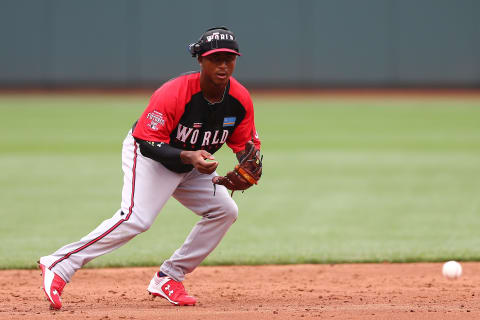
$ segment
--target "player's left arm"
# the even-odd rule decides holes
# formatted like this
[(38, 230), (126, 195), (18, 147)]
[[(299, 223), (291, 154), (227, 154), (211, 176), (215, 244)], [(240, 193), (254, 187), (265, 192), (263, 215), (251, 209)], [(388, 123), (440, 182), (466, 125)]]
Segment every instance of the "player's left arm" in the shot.
[(247, 105), (245, 116), (227, 141), (227, 145), (231, 148), (236, 155), (239, 162), (232, 171), (230, 171), (224, 176), (217, 176), (212, 179), (213, 184), (223, 185), (228, 189), (233, 191), (238, 190), (244, 190), (250, 188), (252, 185), (257, 184), (262, 174), (263, 161), (263, 157), (260, 153), (260, 149), (261, 143), (254, 123), (253, 106), (250, 99), (250, 105)]
[(253, 141), (256, 149), (260, 150), (261, 146), (261, 142), (257, 131), (255, 125), (253, 104), (249, 96), (243, 104), (246, 112), (244, 117), (238, 126), (234, 130), (231, 136), (227, 139), (226, 143), (232, 150), (236, 155), (239, 163), (245, 151), (245, 146), (248, 141)]

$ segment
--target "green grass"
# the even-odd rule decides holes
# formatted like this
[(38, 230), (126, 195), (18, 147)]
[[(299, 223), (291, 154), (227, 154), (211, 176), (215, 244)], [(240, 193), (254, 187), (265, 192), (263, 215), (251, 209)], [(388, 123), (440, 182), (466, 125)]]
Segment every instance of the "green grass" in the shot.
[[(284, 97), (276, 99), (260, 96), (254, 97), (257, 127), (263, 142), (264, 174), (260, 184), (244, 193), (235, 193), (234, 197), (240, 208), (240, 217), (217, 248), (203, 264), (331, 263), (348, 262), (480, 260), (480, 99), (444, 98), (409, 98), (395, 99), (369, 98), (314, 98)], [(1, 95), (0, 100), (0, 167), (1, 206), (0, 213), (0, 268), (32, 268), (39, 257), (83, 236), (118, 210), (122, 185), (121, 144), (129, 128), (144, 109), (149, 96), (53, 95)], [(198, 217), (171, 199), (150, 230), (138, 236), (122, 248), (91, 262), (88, 266), (158, 265), (179, 247)], [(226, 145), (216, 156), (221, 162), (218, 172), (223, 173), (232, 167), (235, 159)]]

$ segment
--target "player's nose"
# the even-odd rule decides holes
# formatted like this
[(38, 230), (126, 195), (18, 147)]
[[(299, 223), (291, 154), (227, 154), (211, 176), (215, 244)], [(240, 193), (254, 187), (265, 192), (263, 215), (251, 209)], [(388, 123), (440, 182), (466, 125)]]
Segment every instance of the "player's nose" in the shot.
[(228, 71), (229, 70), (227, 65), (219, 65), (217, 69), (217, 71), (223, 73), (227, 73)]

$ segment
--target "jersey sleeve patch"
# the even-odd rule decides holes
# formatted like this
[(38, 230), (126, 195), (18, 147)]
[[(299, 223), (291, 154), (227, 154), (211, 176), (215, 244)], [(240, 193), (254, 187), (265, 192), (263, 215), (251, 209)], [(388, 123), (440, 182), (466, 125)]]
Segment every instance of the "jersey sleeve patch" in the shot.
[(165, 121), (164, 117), (162, 113), (156, 110), (153, 111), (148, 113), (146, 117), (147, 118), (147, 122), (146, 124), (150, 129), (154, 131), (158, 131), (159, 127), (160, 126), (165, 127)]

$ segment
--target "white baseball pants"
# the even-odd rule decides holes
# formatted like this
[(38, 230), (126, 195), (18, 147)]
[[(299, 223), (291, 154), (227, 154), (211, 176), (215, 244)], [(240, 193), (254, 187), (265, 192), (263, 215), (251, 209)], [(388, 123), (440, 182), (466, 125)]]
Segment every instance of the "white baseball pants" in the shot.
[[(195, 169), (187, 173), (176, 173), (167, 169), (161, 164), (142, 155), (130, 131), (123, 143), (122, 156), (124, 179), (121, 207), (110, 219), (104, 221), (94, 230), (78, 241), (64, 246), (52, 254), (41, 258), (40, 262), (68, 282), (76, 271), (94, 258), (112, 251), (121, 246), (140, 233), (148, 230), (171, 195), (186, 207), (202, 217), (192, 230), (183, 245), (167, 260), (162, 265), (160, 270), (177, 281), (183, 281), (185, 274), (191, 272), (213, 251), (238, 216), (238, 208), (225, 187), (217, 186), (215, 195), (213, 195), (212, 177), (217, 174), (201, 174)], [(168, 239), (159, 239), (159, 241), (168, 241)]]

